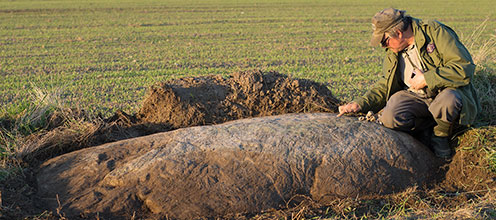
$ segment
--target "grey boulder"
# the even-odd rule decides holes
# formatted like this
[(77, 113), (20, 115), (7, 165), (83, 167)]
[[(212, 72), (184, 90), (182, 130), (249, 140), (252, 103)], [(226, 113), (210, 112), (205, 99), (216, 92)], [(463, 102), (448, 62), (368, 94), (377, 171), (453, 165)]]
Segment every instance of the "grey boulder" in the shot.
[(346, 197), (372, 197), (401, 191), (409, 187), (429, 183), (436, 167), (434, 156), (425, 146), (407, 134), (390, 130), (375, 123), (359, 121), (354, 118), (338, 117), (334, 114), (315, 113), (311, 114), (292, 114), (239, 120), (217, 125), (193, 127), (110, 143), (73, 152), (51, 159), (42, 164), (37, 174), (38, 194), (47, 208), (59, 209), (67, 216), (107, 216), (113, 218), (124, 218), (135, 215), (184, 219), (221, 216), (232, 213), (250, 213), (279, 207), (296, 195), (306, 195), (317, 201), (324, 203), (330, 199)]

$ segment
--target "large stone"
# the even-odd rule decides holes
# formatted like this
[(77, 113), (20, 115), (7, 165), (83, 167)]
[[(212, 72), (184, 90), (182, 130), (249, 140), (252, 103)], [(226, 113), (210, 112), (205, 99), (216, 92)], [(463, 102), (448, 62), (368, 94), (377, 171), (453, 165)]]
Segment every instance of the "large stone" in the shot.
[(40, 196), (48, 207), (55, 209), (60, 206), (67, 217), (81, 214), (91, 216), (98, 212), (99, 216), (122, 217), (134, 215), (188, 219), (200, 216), (209, 217), (241, 212), (257, 212), (270, 208), (277, 208), (297, 194), (307, 195), (320, 202), (339, 197), (369, 197), (401, 191), (415, 185), (422, 185), (430, 181), (436, 159), (427, 148), (407, 134), (390, 130), (375, 123), (358, 121), (354, 118), (338, 117), (334, 114), (317, 113), (313, 114), (292, 114), (239, 120), (218, 125), (186, 128), (107, 144), (77, 151), (54, 158), (42, 164), (37, 175)]

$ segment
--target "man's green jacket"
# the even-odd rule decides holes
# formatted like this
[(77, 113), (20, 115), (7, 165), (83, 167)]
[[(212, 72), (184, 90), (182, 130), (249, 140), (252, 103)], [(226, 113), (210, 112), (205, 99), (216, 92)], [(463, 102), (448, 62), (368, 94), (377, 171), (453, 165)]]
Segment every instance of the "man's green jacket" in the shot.
[[(452, 29), (437, 21), (433, 21), (425, 23), (420, 20), (412, 18), (412, 26), (415, 42), (421, 58), (423, 62), (424, 75), (428, 88), (434, 92), (439, 92), (445, 88), (456, 88), (462, 98), (462, 109), (460, 116), (459, 123), (465, 125), (472, 124), (481, 108), (479, 102), (476, 92), (471, 82), (475, 70), (475, 66), (469, 53), (465, 47), (459, 40), (457, 35)], [(390, 97), (396, 92), (405, 89), (405, 85), (398, 74), (398, 54), (386, 48), (386, 55), (383, 65), (383, 77), (362, 97), (355, 100), (356, 103), (360, 105), (362, 112), (372, 111), (377, 112), (383, 108)]]

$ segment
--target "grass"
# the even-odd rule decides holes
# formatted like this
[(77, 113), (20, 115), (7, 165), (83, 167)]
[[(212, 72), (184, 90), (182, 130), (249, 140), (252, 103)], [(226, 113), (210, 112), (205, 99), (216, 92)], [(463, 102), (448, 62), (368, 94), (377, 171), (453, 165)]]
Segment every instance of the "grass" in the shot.
[(21, 147), (25, 137), (31, 134), (38, 132), (47, 127), (49, 118), (51, 117), (56, 110), (60, 108), (56, 96), (46, 94), (40, 89), (36, 88), (30, 93), (31, 99), (35, 101), (23, 107), (22, 112), (15, 114), (13, 118), (11, 113), (3, 112), (0, 115), (0, 180), (4, 180), (10, 176), (19, 174), (23, 170), (23, 165), (15, 157), (17, 152)]
[[(391, 6), (406, 9), (412, 16), (427, 19), (437, 19), (454, 28), (470, 50), (477, 65), (474, 80), (483, 109), (475, 129), (461, 137), (461, 142), (472, 144), (460, 146), (460, 151), (481, 152), (482, 158), (487, 164), (486, 169), (496, 172), (496, 129), (496, 94), (494, 86), (496, 82), (496, 27), (493, 0), (483, 0), (475, 3), (459, 0), (449, 2), (424, 0), (409, 2), (317, 0), (312, 2), (289, 0), (252, 0), (240, 2), (224, 0), (190, 1), (126, 0), (88, 1), (42, 1), (30, 0), (12, 1), (0, 0), (0, 137), (0, 181), (22, 173), (24, 166), (13, 157), (23, 137), (46, 129), (49, 119), (54, 113), (70, 108), (84, 109), (88, 116), (109, 116), (118, 109), (135, 114), (148, 87), (154, 83), (174, 78), (212, 74), (226, 75), (236, 71), (256, 69), (271, 70), (301, 78), (327, 83), (335, 96), (346, 102), (365, 92), (370, 85), (379, 78), (383, 53), (381, 49), (369, 47), (370, 17), (379, 10)], [(451, 197), (436, 191), (425, 194), (415, 188), (381, 201), (345, 199), (325, 207), (303, 206), (293, 211), (279, 211), (280, 216), (293, 219), (306, 218), (349, 218), (421, 218), (450, 219), (454, 217), (467, 218), (496, 218), (494, 191), (454, 207), (441, 205)], [(84, 130), (82, 119), (67, 114), (68, 127)]]

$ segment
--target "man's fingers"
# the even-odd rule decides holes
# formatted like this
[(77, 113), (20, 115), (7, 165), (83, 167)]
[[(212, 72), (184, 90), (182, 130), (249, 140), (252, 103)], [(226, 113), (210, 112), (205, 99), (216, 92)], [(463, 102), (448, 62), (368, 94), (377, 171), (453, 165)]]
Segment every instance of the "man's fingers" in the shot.
[(341, 106), (338, 107), (339, 114), (336, 116), (339, 117), (343, 115), (343, 114), (352, 112), (356, 112), (360, 111), (360, 106), (358, 104), (354, 103), (351, 103)]

